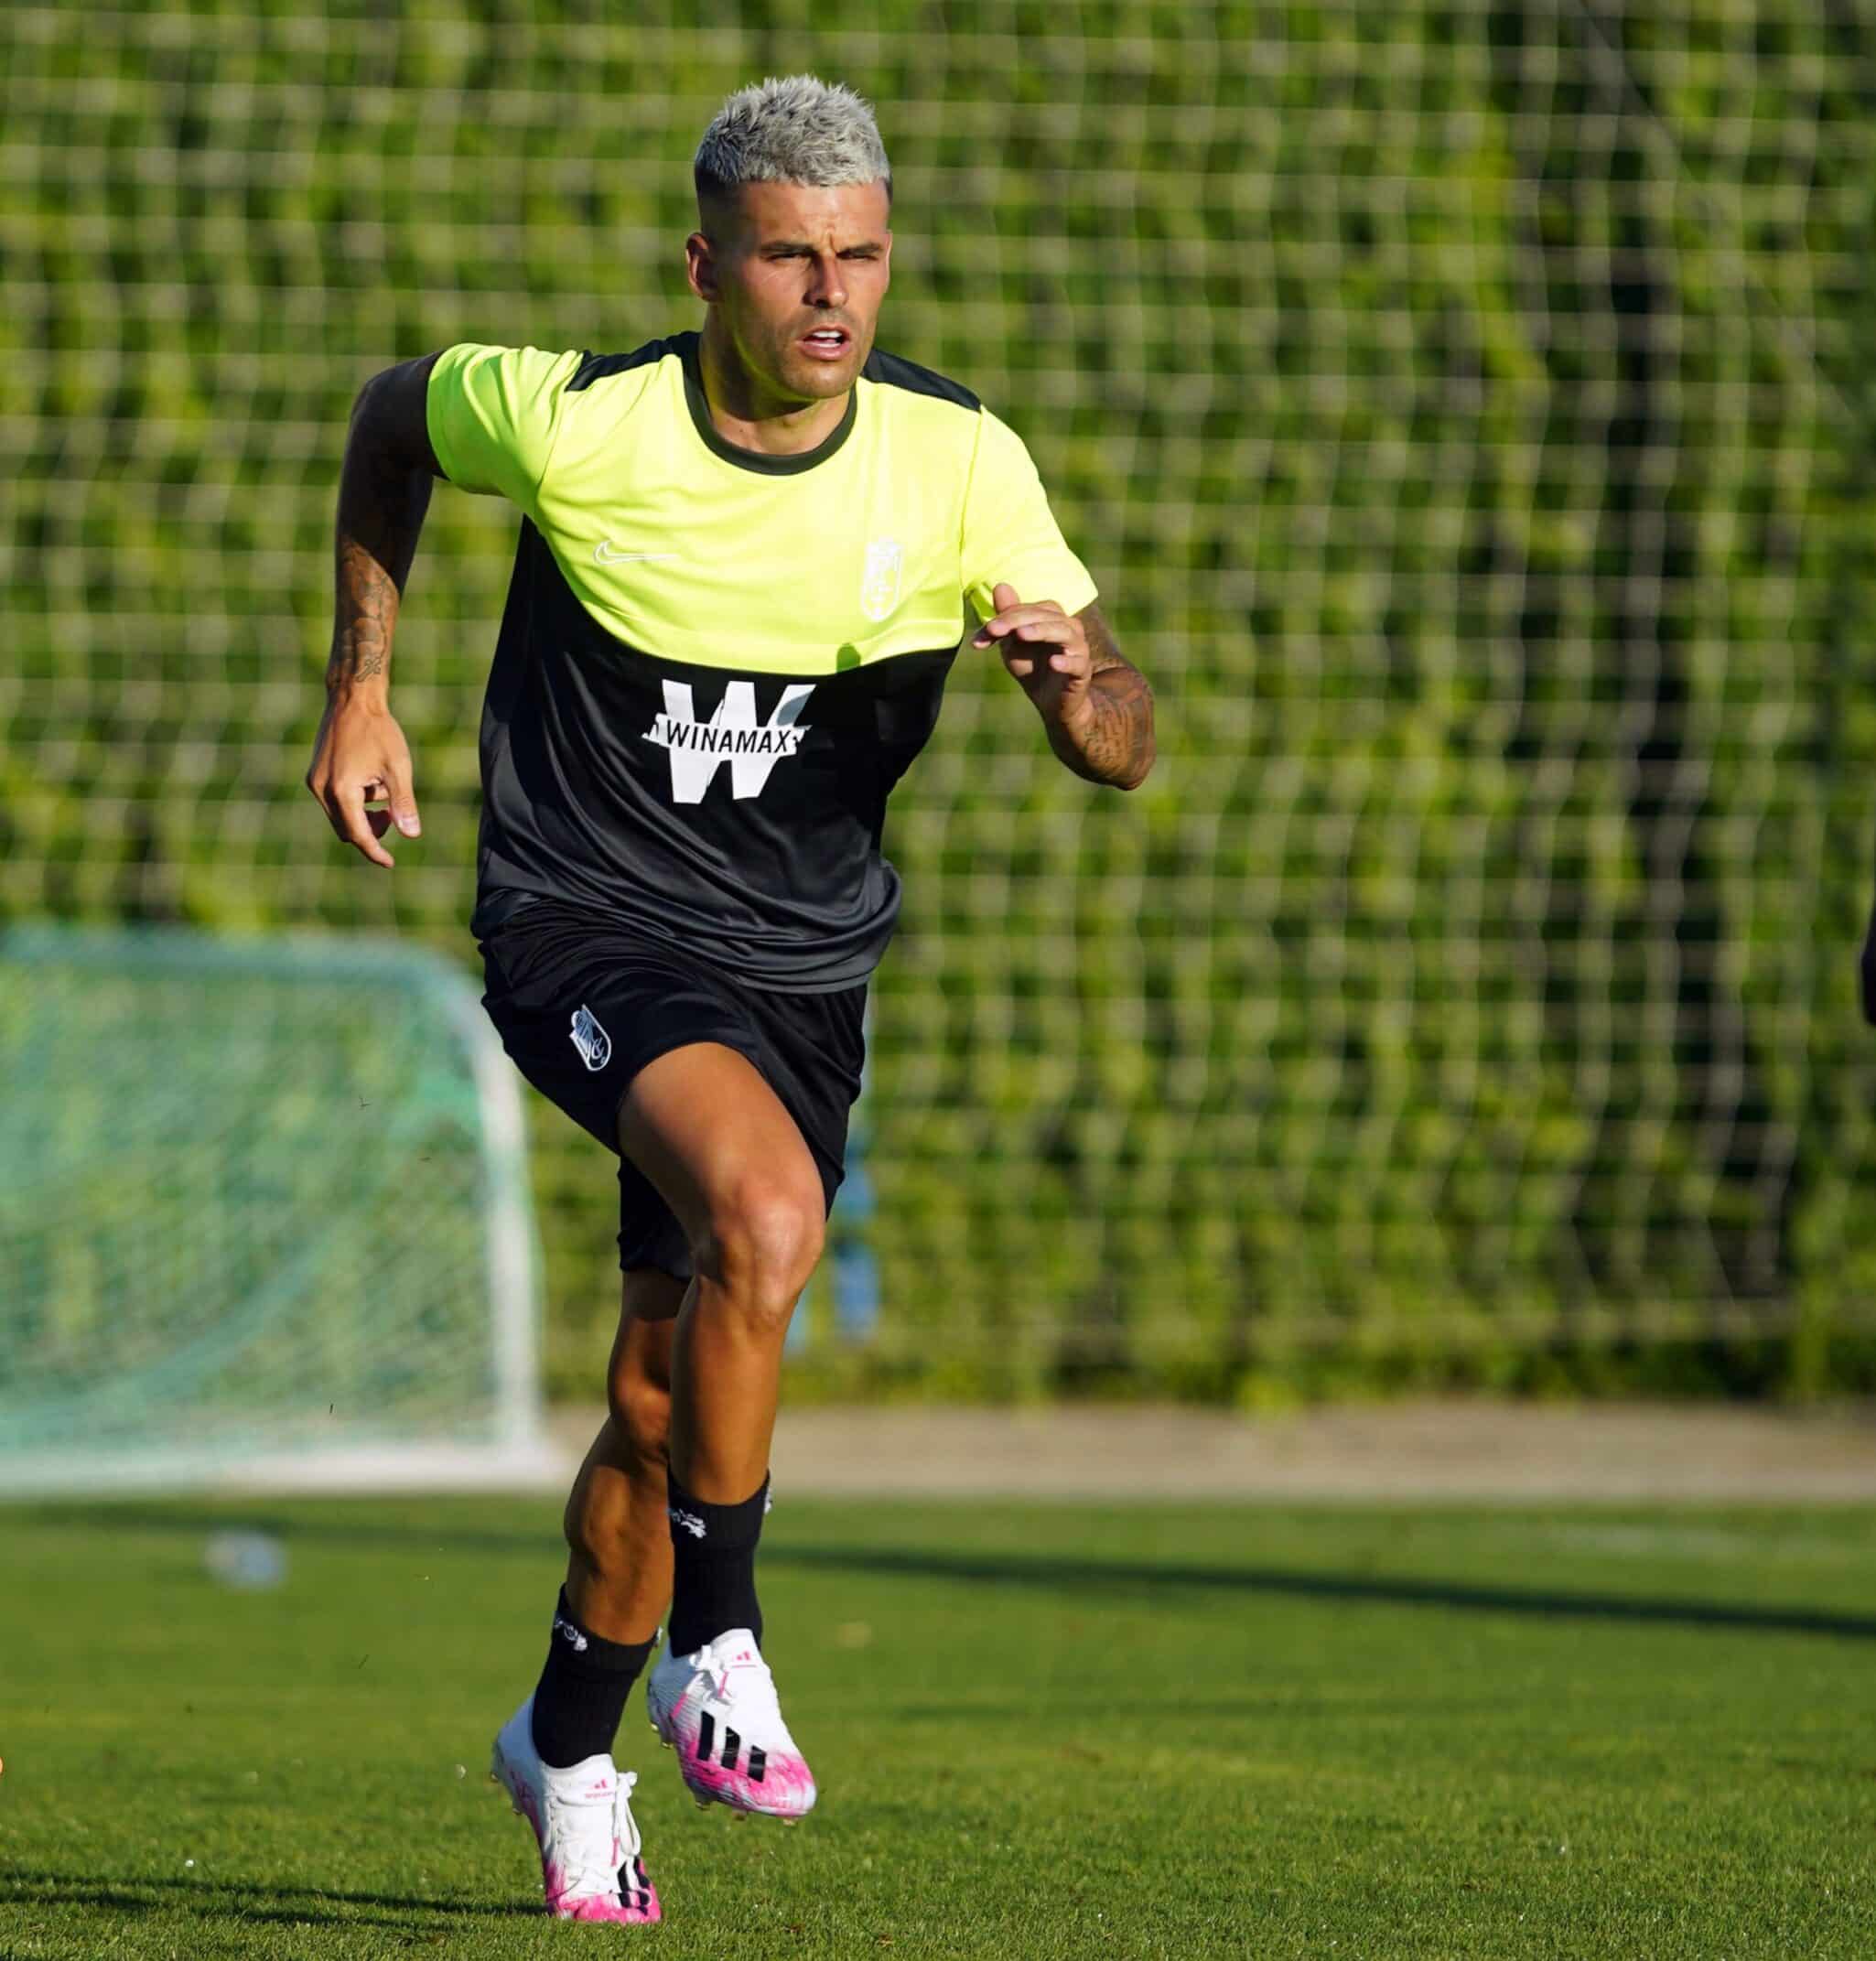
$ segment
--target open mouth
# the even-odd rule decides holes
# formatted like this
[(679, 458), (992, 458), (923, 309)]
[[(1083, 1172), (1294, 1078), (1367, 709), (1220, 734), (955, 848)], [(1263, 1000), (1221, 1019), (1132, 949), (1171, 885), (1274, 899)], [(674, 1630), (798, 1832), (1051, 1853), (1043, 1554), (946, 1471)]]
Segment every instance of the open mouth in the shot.
[(843, 357), (852, 346), (852, 338), (845, 329), (837, 327), (821, 327), (803, 337), (800, 344), (812, 357), (824, 360), (835, 360)]

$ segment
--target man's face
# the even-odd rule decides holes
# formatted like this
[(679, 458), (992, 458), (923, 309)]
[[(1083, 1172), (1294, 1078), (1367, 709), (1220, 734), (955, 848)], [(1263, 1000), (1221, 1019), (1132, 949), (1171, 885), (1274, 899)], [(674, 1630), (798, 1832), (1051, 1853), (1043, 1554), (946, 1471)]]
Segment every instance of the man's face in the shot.
[(850, 388), (872, 348), (879, 307), (888, 288), (890, 248), (889, 199), (885, 182), (830, 187), (759, 181), (740, 187), (727, 205), (709, 213), (710, 232), (694, 234), (687, 245), (691, 283), (698, 296), (715, 307), (756, 391), (784, 402), (805, 403), (835, 397)]

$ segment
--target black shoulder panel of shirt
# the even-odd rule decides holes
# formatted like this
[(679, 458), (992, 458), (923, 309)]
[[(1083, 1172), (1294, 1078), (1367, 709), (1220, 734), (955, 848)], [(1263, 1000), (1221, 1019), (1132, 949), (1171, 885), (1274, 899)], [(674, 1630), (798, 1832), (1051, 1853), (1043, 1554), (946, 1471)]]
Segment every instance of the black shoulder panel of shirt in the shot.
[(595, 382), (603, 382), (609, 374), (623, 374), (631, 368), (649, 368), (654, 361), (663, 361), (666, 355), (678, 353), (681, 335), (674, 334), (668, 340), (647, 340), (643, 347), (635, 347), (630, 354), (580, 354), (580, 365), (573, 371), (573, 379), (566, 385), (568, 395), (582, 388), (590, 388)]
[(870, 354), (862, 371), (864, 377), (877, 384), (888, 385), (951, 402), (974, 412), (981, 409), (981, 400), (960, 383), (911, 361), (876, 349)]

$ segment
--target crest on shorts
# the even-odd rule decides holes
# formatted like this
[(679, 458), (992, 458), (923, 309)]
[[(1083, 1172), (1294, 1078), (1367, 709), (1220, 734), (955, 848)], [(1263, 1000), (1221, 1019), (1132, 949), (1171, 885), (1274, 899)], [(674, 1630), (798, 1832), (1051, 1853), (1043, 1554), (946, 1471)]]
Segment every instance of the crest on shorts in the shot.
[(903, 550), (897, 540), (884, 537), (872, 540), (867, 545), (861, 592), (861, 606), (868, 618), (877, 622), (885, 621), (897, 608), (900, 596)]
[(609, 1037), (589, 1009), (583, 1003), (571, 1018), (571, 1039), (589, 1072), (598, 1072), (609, 1061), (611, 1051)]

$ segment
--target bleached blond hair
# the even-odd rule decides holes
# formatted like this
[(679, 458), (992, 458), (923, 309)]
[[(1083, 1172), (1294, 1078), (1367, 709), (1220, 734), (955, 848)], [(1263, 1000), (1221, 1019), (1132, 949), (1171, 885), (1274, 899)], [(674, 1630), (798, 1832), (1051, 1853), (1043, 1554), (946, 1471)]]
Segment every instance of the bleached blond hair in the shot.
[(725, 199), (742, 184), (762, 180), (825, 187), (883, 181), (890, 196), (890, 165), (869, 103), (844, 84), (829, 84), (809, 75), (794, 75), (749, 85), (729, 96), (706, 129), (694, 158), (694, 176), (700, 207)]

